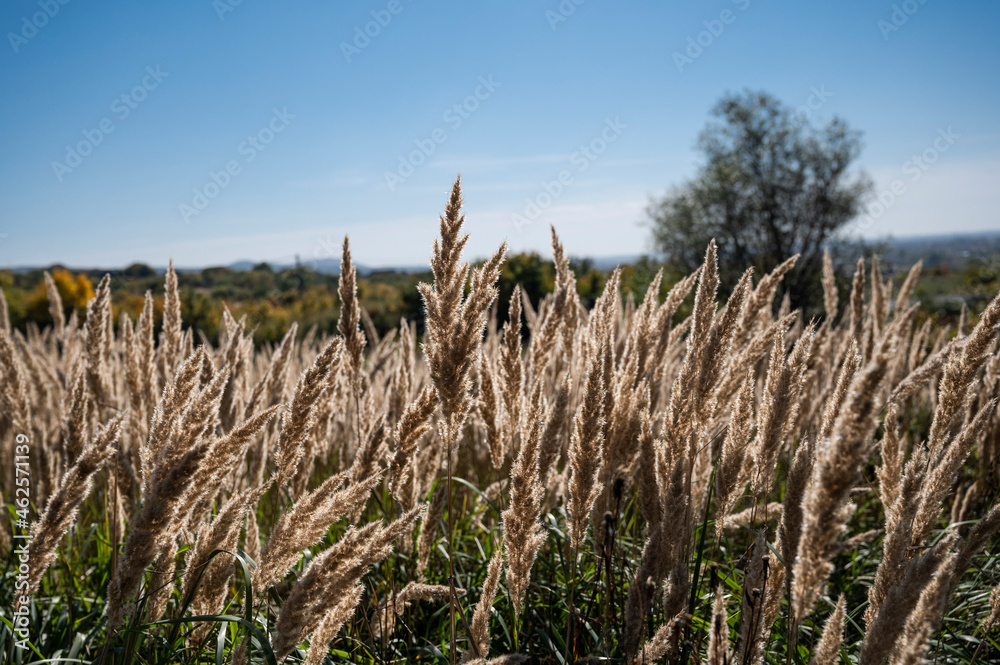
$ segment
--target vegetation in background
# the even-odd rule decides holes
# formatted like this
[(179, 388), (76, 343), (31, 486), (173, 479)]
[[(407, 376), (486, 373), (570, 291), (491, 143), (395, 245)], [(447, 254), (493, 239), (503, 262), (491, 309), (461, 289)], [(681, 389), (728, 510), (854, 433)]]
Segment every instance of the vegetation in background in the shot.
[[(184, 325), (204, 333), (209, 340), (216, 341), (225, 307), (238, 319), (245, 314), (257, 345), (279, 341), (293, 322), (297, 322), (300, 338), (315, 324), (320, 334), (334, 331), (339, 313), (338, 276), (319, 273), (306, 266), (276, 271), (266, 264), (259, 264), (252, 270), (217, 268), (177, 273)], [(925, 271), (913, 295), (921, 301), (923, 316), (932, 316), (939, 324), (957, 323), (964, 305), (977, 312), (1000, 286), (1000, 243), (995, 238), (978, 244), (996, 251), (973, 257), (961, 256), (968, 243), (960, 245), (946, 257), (935, 253), (924, 263)], [(423, 308), (416, 285), (430, 274), (379, 271), (358, 277), (359, 299), (380, 336), (397, 327), (401, 317), (416, 323), (419, 333), (423, 330)], [(0, 271), (0, 285), (7, 299), (13, 327), (24, 331), (30, 322), (42, 328), (52, 322), (41, 269), (19, 272)], [(503, 266), (499, 283), (498, 320), (505, 320), (512, 290), (517, 283), (533, 304), (553, 291), (555, 275), (554, 263), (536, 253), (511, 255)], [(122, 311), (135, 319), (142, 310), (144, 292), (151, 291), (156, 323), (161, 323), (164, 287), (162, 274), (147, 266), (138, 263), (111, 274), (113, 315), (117, 319)], [(86, 302), (94, 296), (94, 285), (106, 273), (98, 271), (75, 272), (59, 266), (49, 268), (59, 290), (67, 318), (74, 310), (80, 318), (84, 315)], [(648, 256), (622, 266), (620, 279), (624, 297), (640, 298), (659, 269), (665, 270), (660, 296), (682, 275), (671, 266)], [(597, 269), (591, 259), (571, 260), (582, 304), (591, 307), (603, 289), (609, 272)], [(891, 244), (883, 264), (885, 277), (895, 273), (897, 285), (920, 256)], [(837, 275), (840, 296), (847, 296), (851, 274), (840, 271)]]
[[(318, 334), (334, 332), (339, 315), (338, 276), (318, 272), (305, 265), (276, 271), (263, 262), (246, 271), (222, 267), (177, 273), (180, 302), (185, 326), (205, 334), (208, 340), (217, 341), (225, 307), (238, 319), (245, 315), (256, 344), (279, 342), (294, 321), (301, 335), (316, 325)], [(375, 330), (381, 335), (398, 327), (401, 318), (415, 322), (422, 333), (423, 307), (416, 285), (431, 273), (376, 271), (358, 278), (359, 298)], [(52, 324), (42, 269), (19, 272), (0, 271), (0, 285), (7, 299), (12, 325), (23, 332), (30, 322), (40, 327)], [(162, 321), (164, 287), (162, 274), (143, 264), (135, 264), (110, 274), (112, 287), (112, 314), (116, 321), (122, 312), (135, 319), (142, 312), (145, 291), (152, 293), (157, 325)], [(553, 262), (532, 253), (512, 255), (504, 266), (500, 280), (501, 300), (497, 303), (501, 320), (506, 314), (507, 302), (516, 283), (534, 304), (553, 290), (554, 273)], [(48, 269), (58, 286), (67, 318), (73, 310), (82, 318), (88, 301), (94, 297), (94, 284), (106, 274), (101, 271), (72, 272), (58, 265)], [(591, 305), (602, 290), (607, 275), (587, 260), (572, 263), (580, 275), (580, 292), (583, 303)], [(655, 270), (629, 269), (635, 293), (642, 293)]]

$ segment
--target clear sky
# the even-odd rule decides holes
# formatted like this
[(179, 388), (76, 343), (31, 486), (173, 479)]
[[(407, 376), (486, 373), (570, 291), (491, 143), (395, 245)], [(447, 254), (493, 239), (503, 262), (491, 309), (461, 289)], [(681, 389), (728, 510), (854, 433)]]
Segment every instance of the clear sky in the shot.
[(572, 255), (602, 256), (648, 251), (642, 213), (649, 199), (692, 176), (699, 162), (694, 143), (715, 101), (727, 91), (763, 88), (796, 107), (813, 103), (812, 117), (823, 121), (837, 114), (864, 133), (866, 147), (860, 160), (890, 204), (861, 229), (870, 236), (1000, 229), (1000, 2), (944, 0), (803, 2), (750, 0), (655, 2), (595, 0), (470, 1), (390, 0), (342, 2), (238, 0), (151, 2), (60, 0), (6, 0), (0, 10), (0, 129), (0, 265), (122, 266), (133, 261), (196, 267), (244, 259), (280, 261), (337, 257), (342, 236), (350, 233), (356, 260), (369, 265), (424, 265), (449, 188), (457, 172), (463, 173), (471, 256), (484, 256), (506, 238), (513, 250), (548, 250), (548, 224), (554, 224)]

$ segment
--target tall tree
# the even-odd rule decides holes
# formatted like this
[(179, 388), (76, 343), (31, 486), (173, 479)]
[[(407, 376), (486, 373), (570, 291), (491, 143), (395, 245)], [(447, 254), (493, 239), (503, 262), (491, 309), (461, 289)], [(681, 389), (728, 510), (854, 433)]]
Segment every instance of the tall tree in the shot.
[(783, 280), (794, 306), (802, 307), (808, 314), (816, 313), (822, 303), (820, 278), (824, 245), (847, 238), (847, 224), (861, 212), (873, 186), (869, 177), (850, 168), (862, 149), (861, 135), (837, 117), (819, 127), (766, 92), (746, 92), (724, 96), (712, 110), (713, 119), (700, 134), (697, 145), (705, 160), (695, 178), (651, 203), (647, 210), (655, 249), (665, 254), (669, 263), (682, 270), (693, 271), (700, 264), (708, 241), (716, 238), (722, 287), (735, 285), (745, 267), (752, 265), (760, 276), (795, 254), (801, 255), (795, 269)]

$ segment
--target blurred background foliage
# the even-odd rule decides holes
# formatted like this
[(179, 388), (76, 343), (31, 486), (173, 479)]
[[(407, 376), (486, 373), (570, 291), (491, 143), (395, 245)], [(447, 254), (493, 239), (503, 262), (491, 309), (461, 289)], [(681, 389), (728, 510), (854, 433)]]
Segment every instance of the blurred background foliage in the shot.
[[(263, 262), (246, 271), (220, 266), (194, 271), (178, 270), (178, 281), (184, 320), (216, 342), (224, 306), (237, 318), (245, 316), (258, 344), (279, 341), (292, 322), (298, 322), (301, 335), (315, 325), (319, 332), (334, 332), (339, 314), (338, 276), (317, 272), (305, 264), (277, 270)], [(420, 281), (432, 281), (431, 272), (417, 273), (387, 270), (370, 272), (359, 277), (359, 297), (380, 335), (398, 326), (402, 318), (416, 322), (422, 330), (422, 302), (416, 287)], [(12, 326), (24, 331), (31, 322), (41, 327), (51, 324), (42, 268), (20, 271), (0, 270), (0, 284), (7, 299)], [(135, 320), (142, 309), (146, 290), (152, 293), (158, 326), (163, 312), (164, 270), (137, 263), (122, 270), (110, 272), (115, 321), (123, 311)], [(500, 321), (506, 319), (509, 299), (515, 285), (520, 283), (534, 305), (553, 289), (555, 273), (553, 263), (534, 253), (511, 255), (504, 268), (498, 305)], [(83, 321), (87, 304), (106, 271), (73, 271), (57, 264), (48, 268), (59, 290), (68, 317), (74, 310)], [(608, 274), (595, 268), (591, 261), (575, 262), (582, 300), (589, 307), (602, 290)], [(630, 271), (630, 285), (644, 290), (655, 271)]]
[[(215, 342), (224, 306), (238, 318), (245, 315), (259, 345), (279, 341), (292, 322), (298, 322), (300, 336), (316, 325), (319, 332), (334, 332), (339, 314), (338, 276), (320, 273), (305, 265), (276, 269), (263, 262), (245, 270), (223, 267), (179, 271), (178, 276), (184, 320)], [(932, 316), (944, 322), (956, 323), (965, 304), (973, 315), (1000, 287), (1000, 254), (990, 256), (954, 257), (946, 261), (929, 256), (914, 296), (921, 301), (924, 316)], [(415, 322), (422, 333), (422, 302), (415, 285), (432, 279), (430, 272), (370, 271), (359, 277), (359, 296), (380, 336), (398, 325), (402, 318)], [(31, 323), (43, 327), (51, 323), (42, 269), (0, 271), (0, 285), (8, 302), (12, 326), (24, 331)], [(554, 263), (534, 252), (509, 255), (499, 283), (498, 321), (506, 321), (510, 295), (519, 283), (534, 305), (554, 288)], [(152, 292), (158, 326), (163, 308), (164, 270), (135, 263), (122, 270), (110, 272), (115, 320), (123, 311), (135, 320), (141, 311), (146, 290)], [(75, 271), (56, 264), (48, 268), (60, 292), (67, 317), (75, 311), (82, 322), (88, 303), (105, 271)], [(658, 269), (665, 270), (660, 298), (682, 275), (675, 267), (645, 255), (622, 266), (622, 294), (640, 300)], [(572, 260), (582, 303), (589, 309), (604, 287), (610, 270), (601, 269), (590, 259)], [(895, 274), (897, 287), (913, 261), (884, 260), (886, 275)], [(843, 266), (842, 307), (847, 297), (851, 266)], [(686, 316), (690, 302), (677, 315)]]

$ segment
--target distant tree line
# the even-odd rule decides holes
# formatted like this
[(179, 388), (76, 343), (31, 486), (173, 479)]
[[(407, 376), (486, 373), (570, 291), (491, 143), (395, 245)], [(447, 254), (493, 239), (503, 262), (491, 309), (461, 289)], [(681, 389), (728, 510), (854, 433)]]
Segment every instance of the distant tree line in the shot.
[[(223, 267), (179, 272), (178, 279), (184, 321), (215, 341), (225, 306), (237, 318), (245, 315), (258, 343), (279, 341), (292, 322), (298, 322), (301, 335), (315, 324), (320, 332), (335, 332), (339, 311), (337, 295), (338, 277), (301, 266), (278, 270), (263, 262), (246, 271)], [(422, 331), (423, 304), (416, 287), (420, 281), (432, 281), (431, 273), (376, 271), (359, 278), (359, 296), (375, 330), (381, 335), (398, 326), (401, 319), (415, 322)], [(0, 283), (7, 301), (12, 325), (24, 331), (30, 323), (41, 327), (52, 323), (42, 269), (26, 271), (0, 271)], [(500, 321), (506, 319), (510, 295), (518, 283), (534, 305), (554, 288), (554, 267), (551, 261), (533, 253), (511, 255), (504, 267), (497, 306)], [(134, 319), (141, 313), (146, 291), (152, 293), (157, 322), (162, 315), (164, 276), (145, 264), (133, 264), (122, 270), (110, 272), (115, 320), (123, 311)], [(58, 288), (68, 317), (74, 310), (82, 322), (87, 306), (104, 271), (73, 271), (58, 265), (48, 268)], [(589, 306), (601, 291), (607, 276), (588, 260), (574, 262), (582, 300)], [(630, 287), (641, 292), (653, 274), (648, 268), (626, 267)]]

